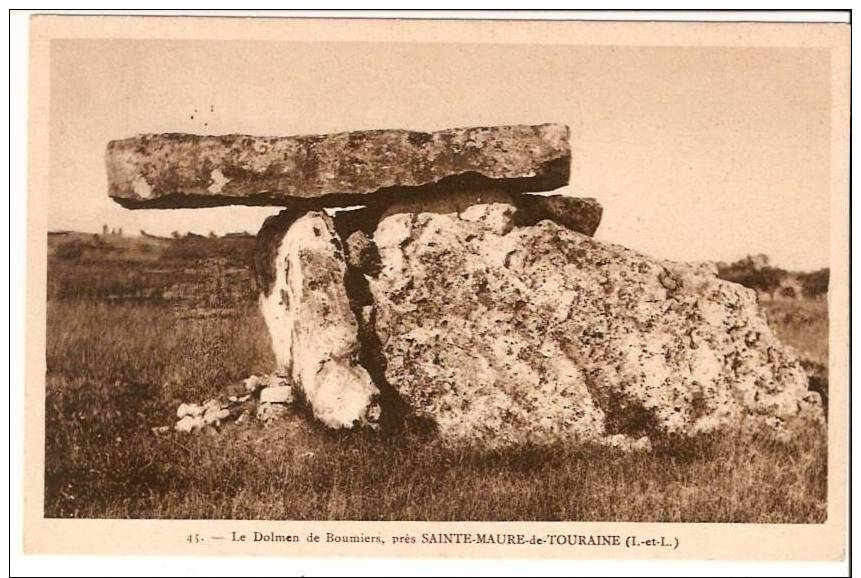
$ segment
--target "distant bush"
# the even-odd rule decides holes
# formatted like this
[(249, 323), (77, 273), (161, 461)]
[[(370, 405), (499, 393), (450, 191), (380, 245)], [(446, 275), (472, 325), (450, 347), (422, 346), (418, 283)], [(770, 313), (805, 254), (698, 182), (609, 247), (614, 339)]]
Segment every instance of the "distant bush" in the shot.
[(828, 377), (828, 369), (825, 364), (809, 360), (802, 360), (802, 367), (808, 375), (808, 390), (819, 393), (827, 416), (829, 398), (828, 393), (829, 378)]
[(767, 266), (759, 268), (753, 267), (747, 260), (742, 260), (719, 270), (719, 276), (723, 279), (738, 283), (752, 289), (762, 292), (773, 294), (780, 286), (781, 282), (788, 274), (785, 270), (771, 266)]
[(815, 298), (827, 294), (829, 286), (829, 281), (830, 273), (828, 267), (814, 272), (801, 275), (801, 280), (804, 296), (811, 298)]
[[(829, 281), (829, 269), (825, 268), (809, 273), (795, 273), (770, 265), (767, 257), (761, 255), (753, 257), (749, 256), (729, 264), (718, 264), (718, 276), (725, 280), (734, 282), (755, 290), (760, 293), (792, 299), (803, 296), (809, 298), (817, 298), (827, 293)], [(799, 296), (799, 290), (792, 286), (795, 279), (801, 287)]]

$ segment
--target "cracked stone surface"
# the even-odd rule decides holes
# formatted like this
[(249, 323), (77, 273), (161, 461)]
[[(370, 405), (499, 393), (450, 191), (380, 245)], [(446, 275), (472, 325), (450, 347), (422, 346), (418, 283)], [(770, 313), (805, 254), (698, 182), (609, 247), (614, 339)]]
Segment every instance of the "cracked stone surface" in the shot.
[(512, 191), (549, 191), (568, 184), (571, 162), (568, 126), (553, 124), (449, 129), (431, 133), (402, 130), (372, 130), (323, 135), (268, 137), (241, 135), (207, 136), (187, 134), (149, 134), (109, 142), (106, 154), (109, 196), (127, 208), (179, 208), (239, 204), (313, 208), (364, 204), (408, 191), (427, 193), (453, 186), (462, 188), (487, 187), (489, 182)]
[(346, 267), (340, 240), (336, 237), (331, 219), (323, 212), (311, 212), (297, 218), (288, 212), (268, 221), (265, 226), (266, 247), (273, 247), (275, 252), (264, 251), (264, 255), (272, 255), (273, 282), (260, 298), (261, 308), (271, 339), (279, 371), (290, 377), (296, 392), (310, 407), (318, 421), (332, 428), (349, 428), (360, 425), (374, 425), (379, 418), (378, 391), (367, 371), (357, 362), (359, 347), (357, 321), (351, 309), (345, 287)]
[[(432, 421), (444, 438), (477, 442), (490, 446), (569, 439), (587, 439), (612, 442), (714, 431), (724, 428), (762, 428), (789, 436), (797, 419), (823, 420), (819, 396), (807, 390), (807, 378), (794, 353), (776, 339), (759, 309), (754, 291), (717, 278), (711, 268), (652, 259), (619, 246), (603, 243), (547, 219), (517, 227), (517, 207), (498, 198), (466, 209), (417, 211), (395, 207), (384, 214), (372, 235), (379, 261), (366, 275), (373, 301), (373, 315), (368, 315), (385, 361), (385, 378), (416, 414)], [(355, 243), (364, 255), (370, 251), (364, 244)]]

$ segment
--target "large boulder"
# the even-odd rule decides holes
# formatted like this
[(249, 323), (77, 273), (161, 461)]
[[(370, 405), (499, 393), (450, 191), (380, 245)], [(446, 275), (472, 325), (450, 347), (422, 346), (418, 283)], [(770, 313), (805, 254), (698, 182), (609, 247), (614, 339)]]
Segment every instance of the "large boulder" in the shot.
[[(442, 437), (491, 445), (573, 439), (600, 441), (695, 434), (729, 428), (762, 428), (786, 434), (797, 417), (823, 418), (818, 395), (807, 390), (807, 378), (794, 354), (776, 340), (759, 309), (754, 291), (718, 279), (711, 268), (652, 259), (618, 246), (602, 243), (550, 220), (527, 219), (534, 225), (518, 226), (515, 205), (492, 201), (457, 211), (415, 212), (394, 207), (382, 216), (373, 233), (374, 252), (362, 243), (362, 254), (374, 253), (374, 268), (365, 272), (373, 302), (372, 329), (378, 340), (387, 381), (415, 413), (432, 421)], [(355, 259), (355, 266), (371, 260)]]
[(366, 370), (357, 361), (359, 352), (358, 325), (347, 295), (344, 282), (346, 271), (342, 248), (330, 218), (322, 212), (311, 212), (302, 216), (286, 213), (268, 220), (261, 233), (258, 260), (269, 261), (267, 271), (259, 276), (263, 292), (260, 298), (261, 309), (268, 328), (279, 370), (290, 377), (297, 392), (309, 405), (317, 419), (331, 428), (348, 428), (358, 425), (375, 425), (379, 417), (378, 391)]
[(322, 135), (271, 137), (240, 135), (147, 134), (108, 143), (106, 156), (109, 196), (127, 208), (167, 208), (215, 206), (237, 204), (314, 208), (368, 204), (411, 193), (426, 196), (440, 190), (479, 188), (495, 185), (514, 191), (548, 191), (567, 185), (571, 163), (568, 126), (545, 124), (447, 129), (431, 133), (403, 130), (371, 130)]

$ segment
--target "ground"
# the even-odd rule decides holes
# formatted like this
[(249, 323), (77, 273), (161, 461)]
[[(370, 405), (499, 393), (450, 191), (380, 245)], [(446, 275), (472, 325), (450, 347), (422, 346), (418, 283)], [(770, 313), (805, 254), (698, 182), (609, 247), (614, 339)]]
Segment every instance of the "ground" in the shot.
[[(271, 372), (275, 362), (258, 308), (251, 267), (254, 237), (158, 239), (67, 234), (50, 236), (48, 269), (45, 507), (47, 517), (416, 520), (535, 520), (802, 523), (824, 521), (826, 506), (826, 442), (823, 430), (812, 431), (788, 445), (774, 440), (722, 437), (670, 442), (649, 453), (622, 453), (608, 448), (584, 446), (521, 447), (491, 452), (468, 448), (450, 449), (416, 432), (394, 440), (372, 433), (345, 435), (322, 430), (295, 414), (272, 425), (229, 426), (212, 435), (154, 434), (151, 427), (172, 424), (177, 406), (183, 401), (203, 401), (251, 374)], [(778, 337), (801, 353), (814, 388), (827, 395), (827, 307), (824, 299), (763, 302)]]

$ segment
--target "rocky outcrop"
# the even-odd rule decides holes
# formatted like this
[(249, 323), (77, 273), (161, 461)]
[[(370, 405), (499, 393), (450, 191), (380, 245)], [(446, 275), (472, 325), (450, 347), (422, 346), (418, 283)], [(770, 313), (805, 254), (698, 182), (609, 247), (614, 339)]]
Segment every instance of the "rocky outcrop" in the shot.
[(319, 421), (332, 428), (348, 428), (357, 425), (374, 425), (380, 416), (376, 400), (379, 392), (372, 382), (368, 373), (357, 361), (359, 348), (357, 323), (346, 294), (345, 283), (346, 268), (340, 241), (335, 235), (331, 219), (322, 212), (310, 212), (296, 219), (290, 214), (275, 218), (267, 224), (270, 242), (277, 246), (272, 263), (274, 277), (271, 284), (261, 297), (261, 309), (268, 328), (279, 370), (291, 378), (295, 392), (306, 401)]
[(430, 193), (439, 190), (463, 190), (492, 185), (515, 191), (549, 191), (567, 184), (570, 167), (568, 126), (547, 124), (450, 129), (431, 133), (402, 130), (377, 130), (290, 137), (260, 137), (244, 135), (206, 136), (183, 134), (151, 134), (109, 142), (106, 155), (109, 196), (127, 208), (169, 208), (214, 206), (236, 204), (314, 208), (382, 202), (407, 192)]
[(432, 420), (443, 437), (497, 445), (565, 439), (638, 439), (644, 436), (690, 435), (731, 427), (764, 427), (782, 432), (799, 415), (822, 419), (818, 395), (807, 391), (807, 379), (795, 356), (777, 341), (757, 307), (755, 293), (741, 286), (717, 279), (713, 270), (651, 259), (621, 247), (609, 245), (546, 220), (525, 228), (514, 225), (515, 206), (491, 202), (460, 213), (396, 212), (383, 217), (372, 236), (380, 258), (379, 273), (367, 275), (375, 309), (374, 325), (386, 362), (386, 378), (415, 412)]

